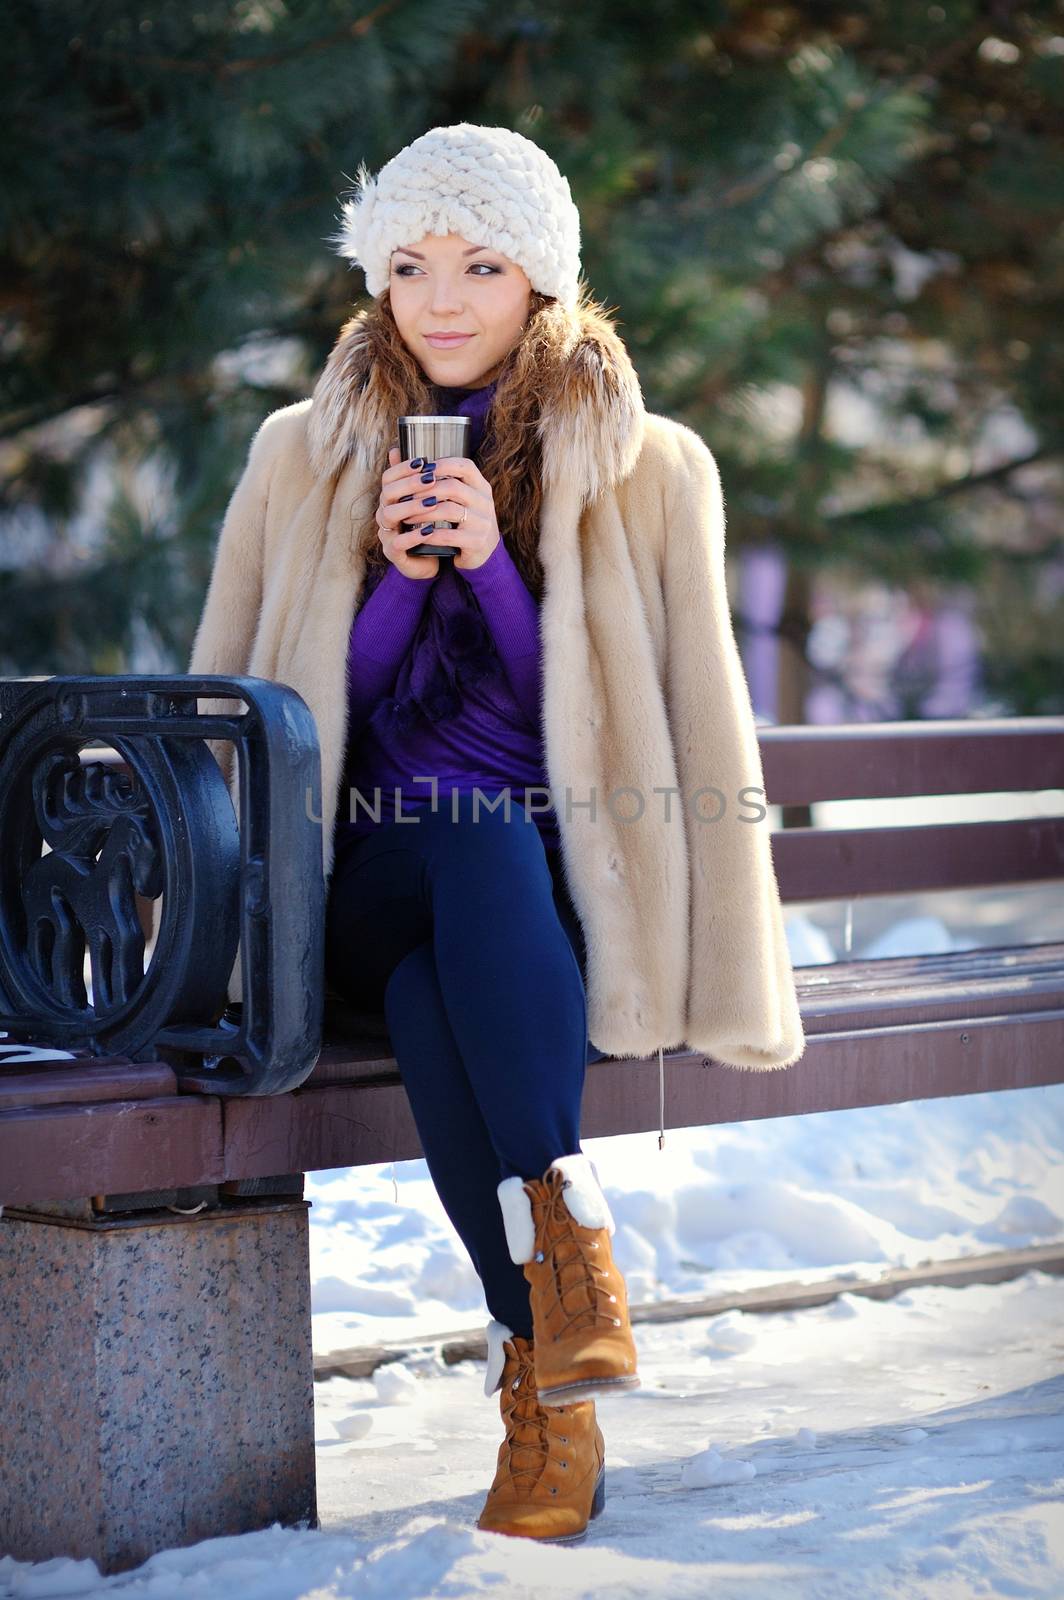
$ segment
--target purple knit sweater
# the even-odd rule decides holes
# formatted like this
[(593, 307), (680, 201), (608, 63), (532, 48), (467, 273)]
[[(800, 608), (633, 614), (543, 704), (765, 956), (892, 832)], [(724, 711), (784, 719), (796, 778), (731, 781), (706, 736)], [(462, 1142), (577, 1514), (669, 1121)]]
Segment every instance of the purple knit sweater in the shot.
[[(541, 654), (538, 607), (501, 539), (480, 568), (460, 571), (451, 558), (441, 558), (435, 579), (410, 579), (391, 564), (363, 601), (352, 623), (347, 662), (349, 730), (344, 779), (338, 806), (334, 839), (337, 851), (397, 816), (396, 790), (400, 791), (402, 816), (432, 807), (433, 783), (412, 779), (436, 777), (437, 809), (451, 815), (451, 790), (493, 795), (508, 787), (514, 825), (524, 825), (516, 814), (527, 787), (546, 790), (541, 718)], [(476, 461), (485, 440), (495, 383), (476, 389), (436, 388), (440, 413), (470, 415), (472, 422), (470, 450)], [(560, 846), (556, 812), (549, 806), (533, 815), (546, 849)], [(540, 807), (548, 797), (543, 792), (527, 798)]]

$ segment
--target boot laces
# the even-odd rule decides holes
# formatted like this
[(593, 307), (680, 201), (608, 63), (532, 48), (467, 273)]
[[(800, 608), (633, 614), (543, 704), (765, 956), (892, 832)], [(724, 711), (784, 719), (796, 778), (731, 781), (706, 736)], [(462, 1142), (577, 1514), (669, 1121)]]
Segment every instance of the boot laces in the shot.
[[(550, 1420), (544, 1407), (540, 1404), (534, 1376), (534, 1360), (531, 1347), (523, 1351), (507, 1340), (507, 1347), (513, 1351), (517, 1361), (516, 1371), (509, 1383), (510, 1397), (504, 1402), (505, 1444), (507, 1451), (506, 1468), (511, 1480), (530, 1479), (530, 1489), (539, 1479), (550, 1456)], [(535, 1440), (517, 1439), (516, 1434), (521, 1425), (534, 1425), (538, 1436)], [(529, 1465), (517, 1466), (514, 1458), (518, 1451), (526, 1451), (540, 1458)], [(558, 1412), (564, 1408), (552, 1408)]]
[[(599, 1323), (615, 1326), (620, 1320), (600, 1305), (598, 1297), (605, 1296), (607, 1305), (616, 1300), (606, 1284), (596, 1281), (595, 1274), (604, 1279), (609, 1277), (608, 1271), (590, 1260), (590, 1252), (576, 1234), (576, 1222), (563, 1198), (568, 1181), (552, 1171), (547, 1177), (547, 1194), (544, 1202), (533, 1192), (533, 1204), (540, 1208), (539, 1225), (536, 1230), (537, 1248), (534, 1260), (545, 1259), (549, 1249), (552, 1268), (552, 1283), (555, 1301), (565, 1317), (560, 1332), (565, 1333), (583, 1317), (591, 1322), (579, 1325), (594, 1326)], [(564, 1296), (579, 1288), (590, 1296), (591, 1302), (569, 1312), (564, 1303)], [(581, 1274), (562, 1285), (562, 1271), (573, 1266), (581, 1268)]]

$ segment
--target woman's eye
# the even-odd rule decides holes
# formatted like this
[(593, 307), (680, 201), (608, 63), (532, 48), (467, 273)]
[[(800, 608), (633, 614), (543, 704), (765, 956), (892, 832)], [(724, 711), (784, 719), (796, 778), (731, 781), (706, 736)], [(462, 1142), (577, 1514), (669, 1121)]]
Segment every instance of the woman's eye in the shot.
[[(420, 270), (413, 263), (404, 263), (399, 265), (394, 269), (397, 276), (405, 276)], [(497, 274), (501, 272), (501, 268), (489, 263), (479, 262), (471, 264), (470, 271), (478, 267), (484, 268), (487, 274)]]

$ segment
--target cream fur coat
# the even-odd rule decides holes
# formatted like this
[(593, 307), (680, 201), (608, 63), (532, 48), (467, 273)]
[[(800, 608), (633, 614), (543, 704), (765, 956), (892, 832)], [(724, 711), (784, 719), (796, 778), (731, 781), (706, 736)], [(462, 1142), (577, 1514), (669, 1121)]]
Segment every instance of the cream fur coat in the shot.
[[(759, 748), (748, 689), (732, 628), (725, 582), (725, 518), (719, 473), (710, 450), (690, 427), (645, 410), (636, 371), (614, 326), (602, 312), (582, 305), (573, 312), (556, 395), (541, 417), (543, 488), (541, 522), (544, 761), (560, 828), (563, 870), (587, 940), (588, 1035), (606, 1055), (641, 1058), (685, 1045), (739, 1069), (775, 1069), (798, 1060), (805, 1044), (771, 853)], [(361, 602), (365, 560), (356, 535), (377, 498), (395, 422), (382, 408), (358, 313), (346, 322), (310, 398), (274, 411), (260, 425), (225, 515), (189, 672), (257, 675), (295, 688), (313, 713), (320, 741), (323, 868), (328, 882), (347, 731), (346, 658), (351, 620)], [(212, 745), (236, 795), (228, 745)], [(230, 998), (239, 999), (239, 959), (230, 981)]]

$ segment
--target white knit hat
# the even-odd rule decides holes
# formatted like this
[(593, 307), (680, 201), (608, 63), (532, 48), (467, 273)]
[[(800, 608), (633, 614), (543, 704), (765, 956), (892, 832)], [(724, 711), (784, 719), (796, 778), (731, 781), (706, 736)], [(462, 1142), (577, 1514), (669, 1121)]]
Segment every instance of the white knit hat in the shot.
[(374, 297), (389, 286), (391, 253), (397, 248), (413, 245), (425, 235), (459, 234), (472, 243), (496, 249), (521, 266), (534, 289), (556, 298), (571, 309), (577, 301), (580, 266), (580, 221), (567, 181), (549, 155), (530, 139), (506, 127), (462, 123), (432, 128), (399, 151), (373, 179), (363, 162), (357, 171), (358, 196), (343, 203), (341, 229), (330, 238), (338, 253), (363, 266), (368, 291)]

